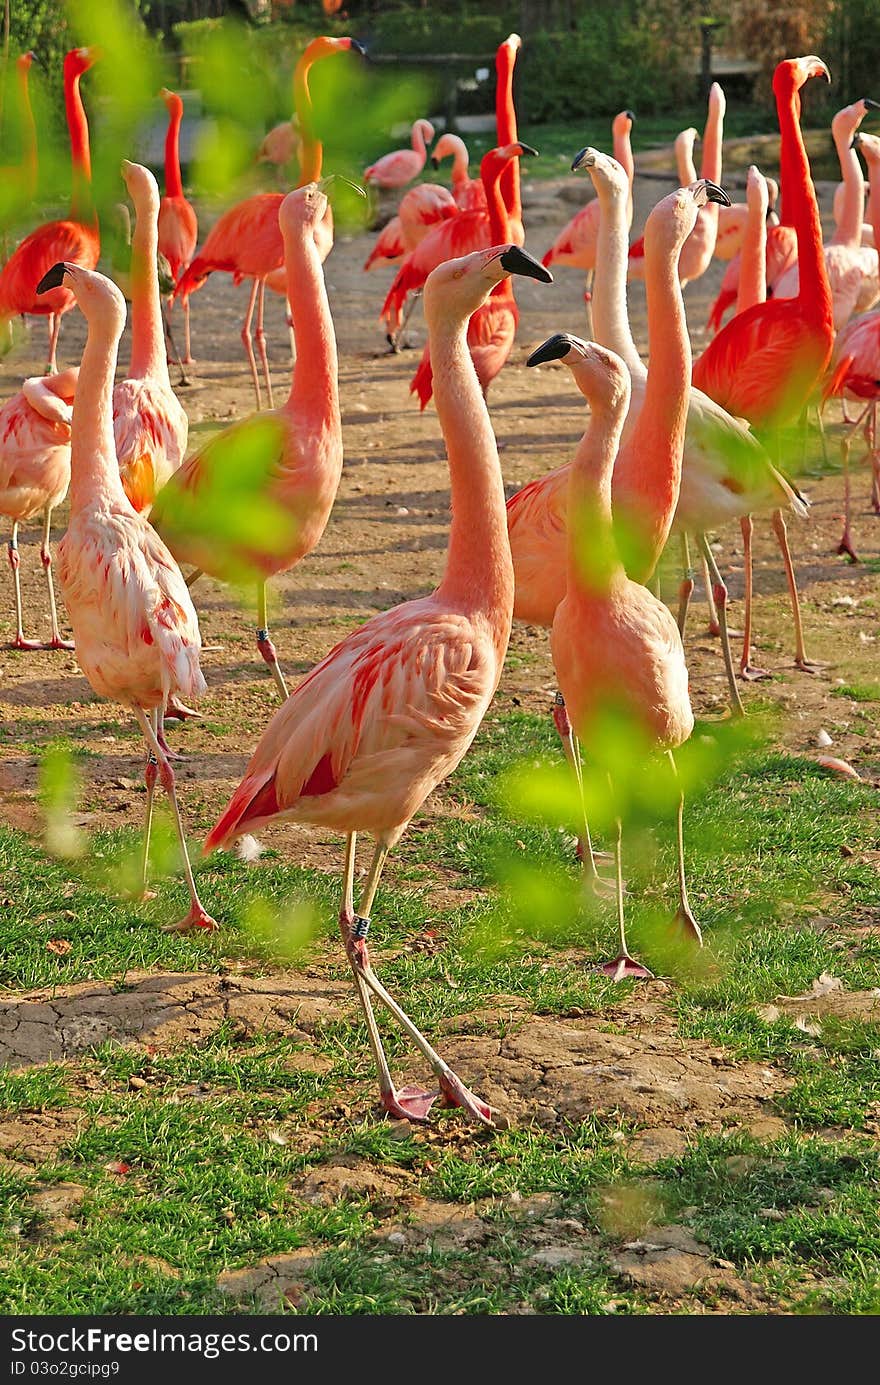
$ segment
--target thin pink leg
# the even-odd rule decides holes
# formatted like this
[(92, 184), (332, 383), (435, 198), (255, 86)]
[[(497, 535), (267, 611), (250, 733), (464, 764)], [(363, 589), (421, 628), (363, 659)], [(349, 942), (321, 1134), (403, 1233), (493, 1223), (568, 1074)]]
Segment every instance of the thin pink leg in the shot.
[(262, 406), (258, 373), (253, 347), (251, 328), (260, 281), (254, 279), (252, 283), (245, 320), (241, 332), (241, 337), (249, 362), (256, 399), (256, 407), (259, 411)]
[(41, 641), (35, 640), (26, 640), (23, 633), (23, 615), (20, 578), (20, 559), (18, 547), (18, 523), (14, 521), (8, 547), (8, 559), (13, 577), (16, 618), (16, 636), (11, 647), (20, 650), (34, 650), (42, 647)]
[(274, 402), (264, 327), (264, 304), (266, 287), (265, 280), (260, 280), (257, 303), (257, 318), (255, 336), (262, 365), (269, 409), (274, 408)]
[(730, 693), (731, 714), (735, 716), (744, 716), (744, 710), (741, 700), (734, 670), (727, 619), (728, 594), (707, 538), (704, 532), (697, 536), (705, 566), (708, 580), (711, 584), (711, 588), (718, 614), (723, 657)]
[(57, 345), (60, 332), (61, 318), (61, 313), (54, 313), (49, 315), (48, 324), (49, 346), (46, 373), (51, 374), (57, 372)]
[(687, 533), (683, 531), (680, 536), (682, 555), (682, 563), (683, 575), (679, 590), (679, 602), (677, 620), (680, 636), (684, 640), (685, 628), (689, 606), (695, 586), (694, 573), (691, 565), (689, 544)]
[(190, 324), (190, 304), (188, 295), (183, 301), (182, 307), (184, 322), (184, 355), (182, 365), (191, 365), (195, 364), (191, 351)]
[(743, 539), (744, 567), (744, 619), (743, 642), (740, 670), (740, 676), (747, 681), (753, 681), (769, 677), (768, 671), (751, 665), (751, 642), (753, 599), (753, 573), (752, 550), (753, 524), (752, 517), (748, 515), (741, 518), (741, 528)]
[(798, 588), (788, 540), (786, 523), (782, 511), (778, 509), (772, 515), (772, 527), (781, 551), (789, 591), (795, 634), (795, 665), (805, 672), (816, 672), (823, 668), (823, 664), (809, 660), (806, 656)]
[(41, 560), (47, 580), (48, 595), (52, 635), (51, 639), (50, 648), (55, 649), (74, 650), (74, 641), (61, 638), (58, 624), (57, 611), (52, 572), (52, 560), (50, 544), (51, 516), (51, 508), (47, 508), (45, 515), (44, 531), (41, 547)]
[(267, 586), (265, 580), (258, 585), (257, 598), (257, 642), (259, 651), (271, 672), (282, 701), (286, 701), (289, 695), (288, 688), (279, 664), (275, 645), (270, 636), (268, 625), (267, 600)]

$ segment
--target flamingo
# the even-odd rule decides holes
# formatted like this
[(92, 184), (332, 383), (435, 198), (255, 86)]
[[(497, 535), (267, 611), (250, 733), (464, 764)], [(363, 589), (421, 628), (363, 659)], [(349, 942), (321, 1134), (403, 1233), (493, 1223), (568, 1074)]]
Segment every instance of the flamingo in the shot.
[[(8, 557), (13, 579), (16, 615), (16, 635), (12, 647), (20, 650), (73, 648), (72, 642), (62, 639), (59, 631), (52, 573), (50, 538), (52, 512), (66, 497), (70, 479), (70, 437), (71, 405), (76, 389), (78, 369), (72, 368), (59, 374), (26, 379), (21, 389), (0, 410), (0, 513), (13, 519)], [(24, 637), (19, 568), (18, 525), (41, 513), (44, 518), (41, 558), (47, 581), (52, 635), (48, 646)]]
[[(679, 271), (683, 286), (702, 276), (711, 262), (715, 247), (719, 224), (719, 207), (711, 202), (702, 208), (695, 227), (680, 256)], [(716, 81), (709, 90), (707, 119), (702, 144), (701, 176), (716, 184), (720, 182), (722, 167), (723, 125), (727, 102), (721, 87)], [(635, 279), (644, 278), (644, 257), (643, 240), (633, 242), (629, 252), (629, 277)], [(677, 154), (689, 179), (688, 185), (695, 180), (692, 155), (693, 141), (691, 137), (686, 152), (678, 149)], [(690, 136), (696, 133), (689, 129), (683, 135)]]
[[(842, 180), (836, 186), (833, 198), (832, 209), (832, 216), (836, 227), (840, 225), (844, 212), (846, 202), (847, 188), (846, 182)], [(862, 246), (877, 248), (870, 217), (862, 224), (860, 240)], [(869, 198), (870, 192), (869, 184), (864, 184), (864, 195)]]
[(36, 196), (38, 180), (38, 155), (36, 127), (30, 98), (29, 85), (30, 68), (36, 56), (31, 50), (20, 55), (16, 61), (22, 131), (22, 159), (20, 164), (0, 168), (0, 186), (4, 200), (3, 219), (19, 210), (22, 205), (32, 202)]
[(255, 158), (255, 162), (272, 164), (281, 171), (287, 170), (294, 161), (300, 162), (302, 158), (302, 143), (296, 118), (280, 122), (269, 130), (259, 145)]
[(761, 302), (733, 319), (717, 334), (694, 365), (694, 384), (734, 415), (746, 418), (759, 430), (772, 429), (796, 418), (822, 378), (831, 356), (834, 335), (832, 298), (824, 260), (819, 213), (799, 121), (801, 88), (812, 75), (831, 80), (826, 65), (817, 56), (811, 55), (778, 63), (773, 81), (781, 133), (780, 152), (782, 195), (785, 213), (791, 217), (797, 236), (800, 283), (798, 296)]
[[(195, 210), (184, 194), (180, 167), (179, 140), (183, 111), (183, 101), (177, 94), (164, 87), (159, 93), (169, 112), (169, 123), (165, 144), (165, 193), (160, 202), (158, 221), (158, 250), (166, 256), (175, 287), (193, 259), (198, 237), (198, 222)], [(189, 295), (183, 298), (184, 332), (184, 354), (181, 365), (193, 364), (191, 353)]]
[[(719, 208), (719, 224), (714, 253), (715, 258), (729, 263), (737, 259), (740, 254), (749, 219), (748, 199), (744, 202), (732, 203), (731, 208)], [(768, 193), (768, 205), (765, 228), (778, 222), (773, 210), (778, 196), (778, 186), (773, 178), (764, 178)]]
[[(251, 279), (251, 289), (241, 335), (249, 365), (258, 410), (262, 403), (253, 339), (257, 342), (269, 405), (274, 406), (263, 323), (265, 289), (271, 273), (284, 267), (284, 246), (278, 222), (278, 213), (284, 197), (282, 192), (256, 194), (240, 202), (222, 214), (176, 286), (174, 297), (186, 301), (215, 271), (232, 273), (234, 282)], [(353, 50), (363, 55), (363, 47), (355, 39), (320, 36), (310, 42), (297, 62), (294, 74), (294, 97), (297, 117), (303, 138), (303, 158), (301, 167), (300, 186), (320, 178), (323, 150), (313, 131), (309, 87), (309, 72), (316, 61), (339, 52)], [(332, 222), (327, 222), (330, 233), (327, 251), (332, 244)], [(250, 333), (255, 311), (257, 315), (255, 332)]]
[[(854, 312), (864, 312), (880, 298), (880, 270), (877, 250), (862, 245), (861, 236), (865, 203), (863, 174), (852, 142), (861, 121), (867, 113), (869, 106), (880, 108), (880, 104), (863, 98), (838, 112), (832, 122), (832, 131), (842, 170), (846, 195), (842, 216), (830, 243), (824, 247), (825, 265), (831, 289), (835, 330), (842, 328)], [(797, 294), (799, 281), (798, 266), (795, 262), (774, 286), (773, 292), (776, 299), (792, 298)]]
[(88, 126), (80, 92), (80, 79), (99, 56), (97, 48), (81, 47), (67, 52), (64, 62), (64, 95), (73, 166), (73, 186), (70, 218), (45, 223), (22, 240), (0, 273), (0, 321), (8, 325), (13, 317), (22, 313), (48, 317), (49, 347), (47, 371), (54, 372), (61, 317), (73, 304), (73, 294), (63, 286), (40, 300), (34, 288), (52, 265), (62, 260), (92, 268), (97, 264), (100, 252), (98, 225), (92, 206), (89, 188), (91, 173)]
[[(436, 405), (447, 448), (452, 492), (452, 518), (445, 574), (433, 593), (382, 612), (345, 638), (304, 679), (270, 721), (233, 796), (205, 840), (206, 853), (267, 822), (281, 820), (315, 823), (347, 834), (340, 926), (378, 1072), (382, 1106), (397, 1118), (424, 1123), (437, 1097), (484, 1125), (496, 1125), (496, 1113), (464, 1085), (385, 989), (372, 967), (367, 944), (370, 915), (385, 859), (431, 791), (456, 768), (471, 744), (496, 689), (509, 640), (513, 602), (513, 579), (497, 445), (466, 344), (466, 323), (495, 285), (511, 272), (549, 281), (551, 274), (519, 248), (511, 245), (484, 249), (436, 267), (425, 286), (424, 304), (436, 370)], [(385, 1006), (430, 1065), (438, 1081), (438, 1093), (394, 1086), (373, 1013), (373, 998)], [(377, 845), (356, 914), (354, 902), (356, 833), (371, 832)]]
[(366, 168), (363, 175), (363, 181), (384, 189), (402, 188), (414, 180), (423, 170), (427, 156), (426, 142), (432, 142), (434, 138), (434, 127), (427, 119), (418, 119), (411, 128), (411, 149), (402, 149), (391, 152)]
[(399, 214), (394, 214), (381, 230), (363, 266), (363, 271), (368, 272), (377, 267), (399, 263), (407, 252), (407, 247), (404, 241), (402, 224)]
[[(608, 706), (628, 717), (651, 750), (667, 753), (676, 772), (672, 753), (688, 739), (695, 725), (688, 692), (688, 674), (678, 625), (666, 606), (642, 585), (630, 578), (614, 546), (612, 510), (612, 475), (629, 403), (629, 379), (625, 362), (605, 348), (570, 337), (551, 338), (550, 352), (568, 362), (591, 406), (591, 423), (572, 463), (568, 499), (569, 526), (566, 592), (555, 613), (551, 633), (551, 651), (558, 682), (578, 735), (588, 744)], [(622, 826), (618, 818), (616, 846), (616, 894), (620, 949), (616, 957), (599, 969), (615, 980), (650, 977), (653, 973), (632, 958), (626, 941), (621, 856)], [(681, 445), (668, 450), (664, 476), (658, 471), (653, 480), (661, 483), (652, 494), (646, 512), (658, 536), (669, 529), (676, 504)], [(698, 944), (702, 937), (688, 902), (683, 849), (683, 795), (680, 789), (677, 819), (679, 904), (676, 920)], [(677, 436), (683, 440), (689, 368), (675, 396), (680, 425)], [(583, 551), (588, 540), (591, 553), (605, 554), (605, 561), (584, 566)], [(547, 359), (547, 351), (541, 348), (531, 358)]]
[[(596, 266), (598, 231), (600, 216), (598, 202), (590, 201), (567, 223), (543, 258), (543, 263), (571, 265), (586, 271), (589, 291)], [(628, 179), (627, 233), (632, 222), (633, 208), (632, 192), (634, 164), (631, 146), (631, 133), (634, 117), (631, 111), (625, 110), (616, 115), (612, 124), (612, 140), (615, 160), (624, 168)], [(696, 179), (687, 179), (687, 186)]]
[[(499, 46), (496, 52), (496, 147), (505, 147), (519, 142), (518, 126), (513, 89), (514, 73), (518, 54), (522, 46), (522, 40), (518, 34), (512, 33)], [(520, 246), (524, 245), (525, 235), (523, 224), (519, 165), (515, 161), (502, 175), (501, 191), (508, 213), (512, 241)]]
[(123, 488), (134, 510), (148, 516), (156, 494), (181, 464), (187, 449), (188, 419), (170, 384), (164, 337), (159, 281), (157, 275), (159, 192), (155, 178), (147, 168), (123, 160), (122, 174), (136, 211), (131, 270), (132, 338), (131, 360), (128, 375), (116, 384), (113, 391), (113, 422), (115, 442)]
[[(778, 196), (778, 186), (772, 178), (767, 178), (769, 209), (765, 234), (765, 277), (767, 293), (771, 295), (775, 286), (791, 266), (797, 264), (797, 237), (794, 227), (781, 224), (773, 210)], [(728, 308), (737, 304), (741, 263), (741, 255), (738, 251), (729, 263), (722, 279), (721, 285), (707, 320), (707, 330), (716, 333), (721, 327)]]
[[(281, 698), (287, 698), (287, 688), (268, 629), (266, 583), (274, 575), (291, 569), (314, 548), (323, 534), (338, 487), (343, 461), (336, 344), (320, 254), (330, 212), (326, 195), (313, 183), (286, 195), (278, 216), (284, 241), (293, 329), (298, 349), (288, 399), (280, 409), (242, 421), (214, 436), (201, 451), (193, 453), (158, 496), (152, 520), (178, 561), (189, 562), (221, 579), (246, 577), (257, 581), (258, 647), (273, 676)], [(262, 500), (266, 508), (260, 532), (253, 526), (229, 525), (225, 497), (219, 490), (240, 455), (257, 461), (257, 475), (251, 460), (250, 484), (257, 492), (244, 500), (252, 505)]]
[[(453, 157), (452, 180), (452, 194), (460, 210), (480, 210), (486, 208), (486, 195), (481, 178), (474, 179), (469, 176), (469, 157), (467, 148), (463, 140), (457, 135), (450, 133), (443, 133), (435, 145), (431, 157), (432, 166), (438, 170), (444, 158)], [(509, 140), (504, 143), (512, 143), (516, 140)]]
[[(479, 309), (471, 316), (467, 332), (468, 345), (484, 397), (509, 357), (513, 346), (519, 316), (510, 278), (505, 277)], [(481, 176), (487, 200), (487, 236), (494, 244), (512, 241), (509, 215), (501, 193), (501, 179), (510, 162), (524, 155), (535, 155), (535, 151), (520, 142), (503, 149), (490, 151), (481, 162)], [(425, 409), (432, 395), (432, 372), (429, 342), (425, 347), (421, 361), (410, 383), (410, 393), (418, 396), (421, 410)]]
[(78, 663), (95, 692), (132, 710), (145, 739), (147, 796), (142, 873), (145, 894), (154, 790), (157, 777), (169, 796), (176, 823), (190, 898), (190, 910), (173, 930), (214, 929), (218, 926), (201, 904), (190, 864), (171, 765), (162, 744), (162, 709), (168, 697), (179, 694), (187, 701), (202, 695), (206, 686), (199, 664), (201, 641), (197, 619), (185, 582), (173, 558), (145, 518), (133, 509), (121, 485), (112, 425), (112, 392), (119, 342), (125, 323), (125, 301), (118, 287), (102, 275), (76, 264), (57, 264), (42, 279), (37, 292), (51, 291), (65, 279), (87, 321), (88, 333), (80, 370), (71, 428), (70, 524), (58, 550), (58, 572), (65, 604), (74, 633)]
[(411, 189), (402, 198), (397, 215), (383, 228), (372, 251), (363, 267), (366, 272), (377, 263), (391, 263), (400, 259), (408, 252), (416, 248), (434, 226), (458, 214), (459, 207), (452, 194), (443, 186), (432, 183), (422, 183)]

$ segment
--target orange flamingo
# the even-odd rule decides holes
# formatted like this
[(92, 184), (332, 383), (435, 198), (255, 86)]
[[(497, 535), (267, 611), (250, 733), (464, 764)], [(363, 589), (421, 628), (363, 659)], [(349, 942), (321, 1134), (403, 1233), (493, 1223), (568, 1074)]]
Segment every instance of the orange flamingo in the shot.
[[(505, 147), (519, 142), (518, 127), (513, 88), (516, 61), (523, 42), (518, 34), (512, 33), (499, 47), (496, 53), (496, 143), (498, 147)], [(524, 244), (525, 236), (522, 217), (520, 166), (515, 162), (502, 175), (501, 191), (508, 213), (512, 241), (520, 246)]]
[(422, 183), (409, 190), (401, 200), (397, 215), (385, 225), (363, 267), (366, 272), (379, 263), (390, 264), (400, 259), (419, 244), (435, 225), (458, 214), (459, 207), (453, 195), (443, 186), (432, 183)]
[[(169, 112), (169, 123), (165, 144), (165, 193), (160, 202), (158, 222), (158, 249), (166, 258), (176, 287), (193, 258), (198, 238), (198, 222), (195, 210), (184, 194), (181, 173), (179, 150), (180, 129), (183, 115), (183, 102), (178, 94), (163, 87), (160, 94)], [(190, 306), (188, 294), (183, 300), (184, 330), (184, 353), (182, 364), (192, 364), (190, 330)]]
[[(491, 383), (500, 372), (510, 355), (514, 343), (519, 314), (509, 276), (504, 278), (470, 319), (467, 334), (468, 345), (484, 397)], [(509, 215), (501, 193), (501, 179), (508, 165), (523, 155), (532, 156), (537, 152), (522, 143), (516, 143), (506, 148), (490, 151), (481, 162), (481, 176), (487, 200), (487, 237), (494, 244), (512, 241)], [(433, 393), (430, 343), (425, 346), (421, 361), (410, 383), (410, 393), (418, 396), (421, 410), (425, 409)]]
[[(595, 270), (599, 222), (599, 204), (593, 199), (579, 210), (558, 235), (550, 249), (543, 258), (543, 263), (569, 265), (585, 270), (589, 292)], [(614, 157), (627, 174), (629, 189), (627, 208), (627, 231), (631, 225), (633, 213), (632, 189), (634, 173), (634, 163), (631, 146), (631, 132), (634, 119), (633, 113), (627, 110), (619, 113), (612, 123), (612, 136)], [(695, 176), (685, 184), (696, 181)]]
[(832, 298), (824, 257), (818, 208), (800, 126), (800, 89), (810, 77), (820, 75), (831, 81), (827, 67), (819, 58), (812, 55), (779, 63), (773, 81), (781, 133), (780, 156), (783, 208), (796, 230), (801, 283), (797, 297), (758, 303), (723, 327), (694, 365), (693, 382), (735, 416), (747, 418), (757, 429), (776, 428), (796, 417), (821, 380), (830, 359), (834, 336)]
[[(495, 246), (439, 266), (426, 283), (424, 304), (436, 370), (436, 405), (447, 448), (452, 492), (452, 517), (446, 572), (434, 593), (380, 613), (341, 642), (311, 671), (269, 723), (239, 785), (205, 842), (206, 853), (241, 834), (273, 820), (309, 822), (347, 834), (340, 929), (366, 1022), (384, 1109), (398, 1118), (424, 1122), (435, 1099), (460, 1108), (487, 1127), (496, 1124), (495, 1113), (463, 1084), (393, 999), (374, 972), (366, 943), (369, 920), (384, 861), (430, 792), (456, 768), (470, 746), (497, 687), (509, 639), (513, 601), (513, 574), (505, 521), (504, 492), (495, 439), (466, 344), (466, 323), (494, 286), (509, 272), (547, 279), (547, 272), (516, 246)], [(373, 998), (385, 1006), (428, 1062), (439, 1084), (438, 1093), (394, 1086), (373, 1013)], [(354, 902), (356, 833), (372, 833), (377, 846), (356, 914)]]
[[(8, 547), (8, 558), (13, 577), (16, 617), (16, 634), (12, 647), (20, 650), (73, 648), (72, 642), (60, 638), (52, 574), (50, 539), (52, 511), (65, 499), (70, 481), (70, 424), (79, 368), (73, 368), (56, 375), (26, 379), (21, 389), (0, 410), (0, 513), (14, 520)], [(47, 581), (52, 635), (48, 646), (24, 637), (19, 568), (18, 525), (41, 513), (44, 518), (41, 558)]]
[(74, 264), (58, 264), (46, 274), (37, 291), (51, 291), (65, 278), (87, 320), (88, 332), (74, 404), (71, 439), (70, 522), (58, 551), (58, 575), (74, 634), (79, 665), (97, 695), (117, 701), (134, 713), (145, 739), (147, 799), (142, 877), (145, 891), (154, 787), (158, 776), (172, 803), (190, 898), (190, 912), (172, 928), (214, 930), (218, 926), (201, 904), (190, 865), (171, 766), (162, 744), (162, 709), (168, 697), (177, 694), (190, 701), (206, 691), (199, 663), (201, 643), (197, 619), (187, 587), (173, 559), (146, 519), (134, 511), (122, 489), (112, 426), (112, 392), (119, 342), (125, 323), (125, 303), (121, 291), (106, 277)]
[(159, 283), (156, 270), (160, 197), (157, 183), (149, 169), (123, 160), (122, 173), (136, 213), (131, 262), (131, 302), (132, 346), (128, 375), (113, 387), (113, 422), (116, 450), (123, 487), (133, 509), (147, 517), (157, 493), (182, 463), (187, 445), (189, 419), (171, 387), (165, 347)]
[[(245, 577), (258, 583), (258, 649), (271, 671), (281, 697), (287, 698), (287, 688), (268, 629), (266, 582), (273, 576), (294, 567), (316, 546), (326, 527), (342, 470), (342, 444), (336, 342), (323, 273), (321, 251), (330, 214), (328, 199), (315, 183), (286, 196), (278, 216), (284, 243), (294, 336), (298, 347), (289, 396), (283, 407), (271, 413), (255, 415), (214, 436), (201, 451), (192, 454), (159, 495), (151, 519), (177, 559), (225, 580)], [(234, 526), (230, 532), (221, 494), (211, 495), (239, 453), (259, 458), (253, 487), (270, 512), (259, 532)]]
[[(241, 335), (249, 365), (258, 409), (262, 404), (259, 378), (253, 342), (256, 338), (269, 405), (274, 406), (263, 322), (265, 288), (270, 275), (284, 266), (284, 246), (278, 222), (278, 213), (285, 194), (277, 192), (257, 194), (240, 202), (221, 215), (209, 234), (200, 253), (196, 255), (175, 288), (174, 297), (185, 300), (201, 287), (212, 272), (232, 273), (235, 284), (249, 278), (251, 289)], [(320, 178), (323, 153), (321, 142), (314, 135), (309, 88), (309, 72), (316, 61), (343, 51), (364, 52), (355, 39), (322, 36), (311, 41), (297, 62), (294, 74), (294, 102), (303, 140), (303, 158), (300, 174), (300, 187)], [(250, 332), (256, 309), (256, 329)]]
[(100, 255), (99, 231), (90, 196), (91, 169), (88, 126), (80, 92), (80, 79), (99, 56), (98, 49), (83, 47), (68, 51), (64, 61), (64, 90), (66, 115), (71, 144), (73, 171), (71, 212), (69, 219), (49, 222), (28, 235), (15, 250), (0, 275), (0, 321), (8, 325), (13, 317), (20, 314), (48, 317), (49, 345), (47, 370), (54, 373), (61, 316), (73, 306), (74, 297), (68, 288), (61, 286), (41, 298), (36, 295), (36, 285), (56, 262), (63, 261), (94, 268)]
[(419, 119), (413, 125), (411, 135), (412, 148), (393, 151), (366, 168), (363, 177), (364, 183), (385, 189), (404, 187), (421, 173), (427, 158), (426, 143), (434, 140), (434, 127), (427, 119)]
[[(438, 170), (444, 159), (451, 156), (453, 160), (451, 180), (453, 197), (461, 210), (478, 210), (486, 208), (486, 194), (481, 178), (474, 179), (469, 176), (469, 157), (467, 148), (463, 140), (457, 135), (450, 133), (443, 133), (435, 145), (431, 157), (432, 166)], [(515, 143), (516, 139), (503, 141), (503, 143)]]
[[(695, 725), (688, 692), (688, 674), (678, 625), (666, 606), (641, 584), (630, 579), (614, 545), (612, 475), (629, 402), (629, 379), (625, 363), (608, 350), (575, 338), (565, 338), (567, 360), (592, 408), (591, 423), (573, 461), (569, 485), (567, 591), (554, 616), (550, 646), (559, 686), (579, 737), (588, 745), (608, 708), (629, 718), (646, 746), (669, 755), (688, 739)], [(654, 472), (654, 493), (645, 492), (643, 516), (657, 535), (668, 534), (677, 501), (676, 484), (680, 471), (689, 370), (675, 396), (679, 415), (678, 445), (667, 450), (665, 469)], [(653, 973), (632, 958), (626, 941), (621, 854), (622, 827), (618, 818), (616, 848), (616, 896), (620, 947), (617, 956), (599, 969), (615, 980), (650, 977)], [(683, 850), (683, 795), (680, 790), (677, 819), (679, 905), (676, 921), (697, 944), (702, 939), (688, 901)], [(592, 555), (605, 555), (605, 561), (583, 562), (586, 543)]]

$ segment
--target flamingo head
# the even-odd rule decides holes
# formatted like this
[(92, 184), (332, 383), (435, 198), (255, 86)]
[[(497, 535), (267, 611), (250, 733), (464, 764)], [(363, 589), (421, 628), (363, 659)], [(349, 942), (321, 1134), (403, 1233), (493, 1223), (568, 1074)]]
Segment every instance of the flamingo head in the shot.
[(489, 186), (500, 177), (503, 170), (514, 158), (525, 157), (537, 157), (539, 151), (521, 142), (517, 142), (509, 145), (495, 148), (487, 152), (481, 161), (480, 169), (481, 177), (485, 186)]
[(104, 330), (118, 338), (121, 334), (125, 324), (126, 313), (125, 300), (119, 288), (106, 276), (77, 264), (68, 262), (57, 262), (43, 277), (37, 286), (37, 293), (41, 294), (62, 286), (70, 289), (89, 324), (100, 324)]
[(183, 102), (181, 97), (176, 92), (164, 87), (158, 93), (163, 102), (171, 115), (180, 115), (183, 111)]
[(857, 148), (869, 166), (875, 166), (880, 165), (880, 137), (860, 130), (853, 136), (852, 147)]
[(121, 166), (121, 174), (138, 216), (158, 216), (160, 197), (157, 181), (151, 171), (145, 167), (123, 159)]
[(769, 207), (771, 211), (774, 208), (778, 200), (779, 192), (779, 186), (777, 180), (767, 175), (766, 180), (768, 191)]
[(730, 207), (730, 199), (721, 187), (706, 179), (699, 179), (694, 183), (670, 193), (656, 204), (646, 222), (644, 239), (646, 260), (655, 254), (663, 258), (677, 258), (683, 244), (694, 228), (699, 210), (711, 202)]
[(25, 72), (29, 70), (32, 64), (36, 59), (36, 54), (32, 51), (27, 51), (19, 56), (16, 62), (17, 70)]
[(435, 132), (434, 127), (429, 120), (423, 118), (416, 120), (412, 128), (413, 135), (419, 130), (425, 143), (429, 144), (433, 141)]
[(476, 251), (463, 257), (443, 262), (432, 271), (426, 282), (424, 292), (424, 312), (430, 327), (440, 323), (463, 323), (484, 303), (493, 288), (513, 274), (536, 279), (544, 283), (553, 282), (551, 272), (517, 245), (507, 244)]
[(835, 114), (831, 122), (832, 133), (836, 141), (851, 141), (861, 122), (871, 109), (880, 109), (880, 104), (869, 98), (862, 98), (843, 108)]
[(90, 69), (93, 64), (101, 57), (101, 49), (94, 45), (71, 49), (65, 56), (64, 63), (64, 75), (66, 82), (80, 76)]
[(602, 409), (612, 412), (625, 411), (628, 406), (631, 388), (629, 371), (622, 359), (609, 349), (567, 333), (557, 333), (549, 338), (528, 357), (526, 364), (530, 367), (558, 360), (563, 362), (569, 367), (581, 392), (594, 409)]
[(708, 109), (723, 117), (726, 111), (726, 99), (722, 86), (717, 82), (713, 82), (710, 88), (708, 98)]
[(572, 171), (588, 170), (597, 194), (607, 193), (612, 199), (627, 201), (629, 195), (629, 181), (625, 170), (614, 158), (588, 146), (578, 152), (571, 164)]
[(612, 125), (612, 134), (616, 137), (623, 137), (630, 134), (635, 120), (635, 116), (633, 112), (627, 109), (620, 112), (615, 116)]
[(829, 70), (824, 62), (816, 55), (808, 55), (803, 57), (784, 60), (777, 65), (773, 79), (773, 89), (777, 97), (785, 98), (800, 90), (810, 78), (820, 76), (830, 83), (831, 79)]
[(762, 219), (766, 217), (769, 207), (769, 198), (768, 181), (755, 165), (750, 165), (747, 173), (746, 192), (746, 199), (749, 209), (760, 215)]
[(307, 67), (316, 61), (340, 52), (353, 51), (366, 57), (366, 50), (358, 40), (350, 37), (341, 37), (319, 36), (311, 41), (307, 46), (302, 55), (297, 66)]
[(285, 243), (298, 239), (303, 240), (311, 237), (323, 258), (332, 246), (333, 236), (333, 222), (331, 206), (328, 197), (320, 184), (313, 182), (304, 185), (289, 193), (284, 199), (279, 210), (279, 222)]

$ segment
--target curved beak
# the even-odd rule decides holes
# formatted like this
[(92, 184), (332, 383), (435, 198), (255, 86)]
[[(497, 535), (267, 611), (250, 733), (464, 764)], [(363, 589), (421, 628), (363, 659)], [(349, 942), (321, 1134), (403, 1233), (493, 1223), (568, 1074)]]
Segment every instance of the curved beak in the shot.
[(36, 292), (42, 294), (47, 292), (62, 285), (64, 277), (67, 272), (67, 265), (63, 262), (56, 262), (47, 272), (39, 282)]
[(636, 118), (635, 114), (631, 110), (627, 109), (624, 113), (627, 118), (633, 123), (635, 122)]
[(880, 109), (880, 102), (877, 101), (870, 98), (863, 98), (863, 104), (869, 109)]
[(538, 157), (538, 151), (531, 146), (520, 141), (518, 142), (520, 155), (524, 157)]
[(857, 131), (854, 135), (851, 141), (850, 146), (851, 149), (858, 149), (860, 146), (862, 141), (862, 137), (861, 133)]
[(562, 359), (572, 350), (574, 343), (568, 333), (555, 333), (531, 353), (526, 362), (526, 366), (534, 366), (556, 360)]
[(430, 158), (431, 165), (435, 170), (440, 168), (440, 160), (437, 156), (432, 154)]
[(710, 180), (706, 179), (702, 182), (706, 191), (707, 201), (730, 207), (731, 203), (730, 197), (721, 187)]
[(595, 160), (595, 150), (588, 146), (581, 149), (575, 156), (571, 164), (571, 171), (577, 171), (583, 167), (591, 167)]
[(350, 41), (350, 49), (366, 59), (367, 56), (367, 51), (364, 45), (359, 41), (353, 38)]
[(499, 256), (502, 267), (509, 273), (532, 278), (545, 283), (553, 283), (553, 276), (547, 268), (518, 246), (512, 244)]

